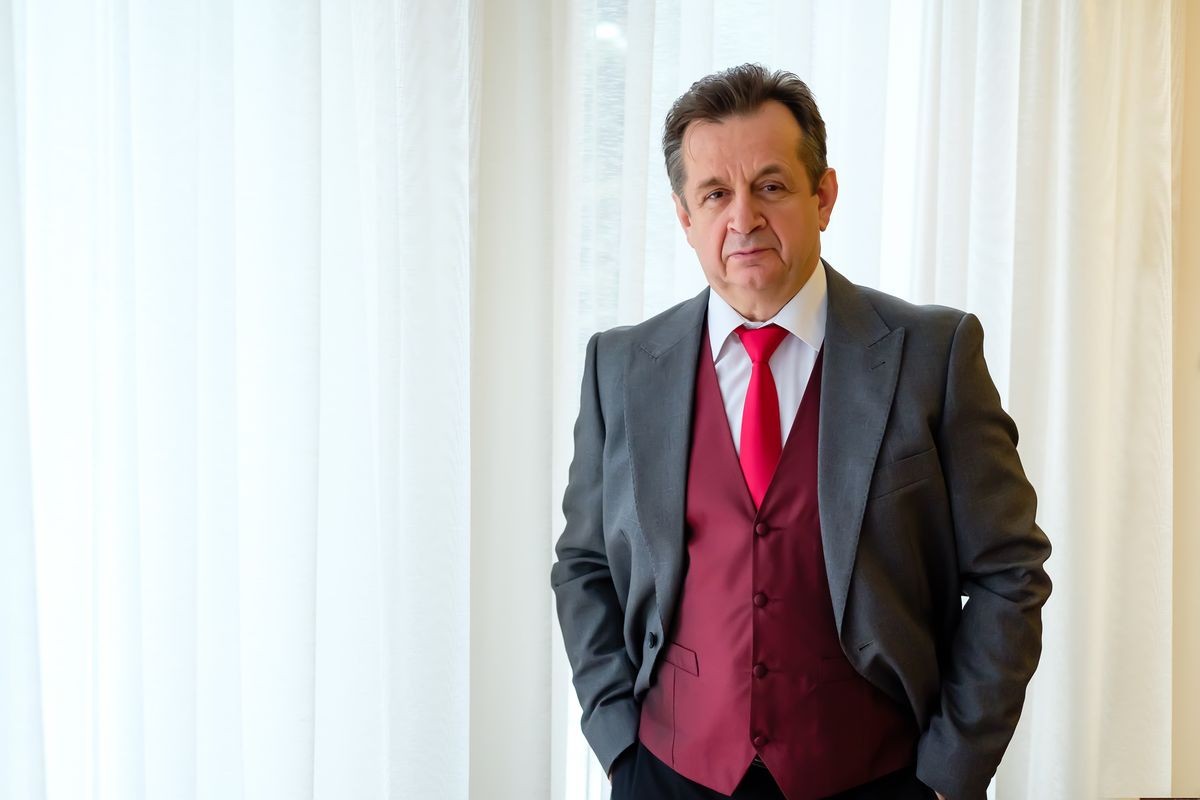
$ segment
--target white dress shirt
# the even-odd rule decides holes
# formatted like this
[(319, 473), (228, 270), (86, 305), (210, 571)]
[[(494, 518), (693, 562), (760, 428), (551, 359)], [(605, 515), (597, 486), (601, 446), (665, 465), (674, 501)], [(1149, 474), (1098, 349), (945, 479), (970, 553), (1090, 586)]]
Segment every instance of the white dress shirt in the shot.
[(786, 442), (801, 402), (819, 350), (823, 342), (827, 313), (827, 286), (824, 265), (819, 260), (817, 266), (805, 284), (771, 319), (764, 322), (749, 322), (734, 309), (715, 291), (710, 290), (707, 312), (708, 335), (715, 368), (735, 449), (740, 453), (741, 420), (752, 367), (750, 358), (735, 331), (740, 325), (755, 328), (774, 323), (792, 334), (785, 337), (768, 361), (778, 391), (782, 442)]

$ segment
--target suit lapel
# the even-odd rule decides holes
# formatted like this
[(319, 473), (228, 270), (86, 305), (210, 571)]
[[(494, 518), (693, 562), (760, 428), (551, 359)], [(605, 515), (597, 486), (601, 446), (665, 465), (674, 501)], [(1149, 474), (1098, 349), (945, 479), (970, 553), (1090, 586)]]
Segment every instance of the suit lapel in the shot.
[(824, 348), (818, 445), (818, 498), (823, 547), (836, 624), (840, 633), (870, 481), (891, 407), (901, 363), (904, 328), (889, 329), (859, 289), (826, 264), (828, 307)]
[(650, 552), (661, 609), (674, 610), (682, 580), (686, 486), (696, 370), (708, 299), (707, 287), (692, 299), (646, 323), (643, 338), (633, 344), (625, 379), (625, 417), (636, 512)]

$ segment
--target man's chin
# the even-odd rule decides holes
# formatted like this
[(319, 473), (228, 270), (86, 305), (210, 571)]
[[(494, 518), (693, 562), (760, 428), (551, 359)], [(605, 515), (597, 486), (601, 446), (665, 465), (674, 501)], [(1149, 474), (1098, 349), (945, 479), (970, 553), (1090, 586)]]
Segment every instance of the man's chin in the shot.
[(785, 291), (784, 282), (780, 276), (772, 270), (762, 267), (756, 268), (752, 267), (736, 273), (728, 284), (735, 292), (764, 296), (769, 296)]

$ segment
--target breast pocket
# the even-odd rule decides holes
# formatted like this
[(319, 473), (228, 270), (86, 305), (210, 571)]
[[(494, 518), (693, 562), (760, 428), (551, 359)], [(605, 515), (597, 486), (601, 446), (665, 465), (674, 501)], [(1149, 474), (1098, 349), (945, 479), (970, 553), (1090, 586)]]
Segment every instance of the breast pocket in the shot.
[(884, 496), (939, 474), (940, 462), (935, 446), (921, 452), (878, 467), (872, 479), (870, 497), (874, 499)]

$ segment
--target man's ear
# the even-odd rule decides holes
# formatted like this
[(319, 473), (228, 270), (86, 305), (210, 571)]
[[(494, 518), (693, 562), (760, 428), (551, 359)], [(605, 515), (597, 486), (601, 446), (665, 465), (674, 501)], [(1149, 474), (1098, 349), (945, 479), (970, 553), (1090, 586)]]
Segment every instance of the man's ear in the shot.
[(690, 233), (691, 223), (690, 214), (683, 201), (677, 194), (672, 193), (672, 198), (674, 202), (677, 217), (686, 236)]
[(821, 231), (825, 231), (829, 223), (832, 211), (838, 195), (838, 184), (835, 170), (828, 167), (822, 176), (815, 193), (818, 199), (818, 215)]

